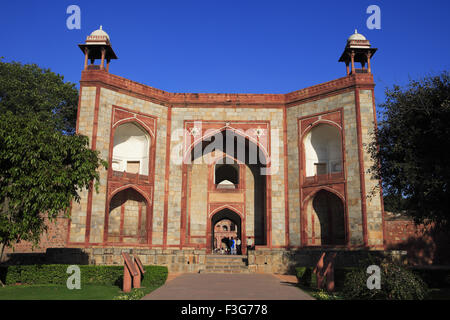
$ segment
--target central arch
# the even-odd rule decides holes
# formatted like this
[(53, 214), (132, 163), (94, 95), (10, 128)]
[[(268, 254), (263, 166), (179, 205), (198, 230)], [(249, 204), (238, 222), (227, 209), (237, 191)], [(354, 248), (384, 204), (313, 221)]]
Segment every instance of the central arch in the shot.
[(236, 230), (227, 230), (226, 236), (230, 236), (229, 233), (235, 235), (241, 240), (241, 247), (244, 248), (244, 240), (243, 236), (245, 235), (245, 226), (240, 215), (234, 211), (227, 207), (220, 210), (213, 214), (210, 218), (210, 223), (209, 230), (211, 230), (211, 233), (208, 239), (207, 243), (208, 251), (214, 252), (214, 248), (219, 245), (217, 242), (216, 235), (217, 230), (216, 226), (221, 223), (219, 222), (230, 220), (232, 228), (234, 226)]
[[(248, 217), (240, 217), (248, 222), (252, 229), (247, 230), (247, 237), (251, 238), (252, 245), (264, 247), (271, 245), (271, 234), (270, 230), (271, 214), (270, 196), (271, 192), (271, 176), (266, 174), (267, 170), (270, 165), (270, 159), (265, 150), (259, 144), (240, 132), (231, 128), (227, 128), (209, 136), (203, 136), (190, 146), (182, 164), (183, 181), (182, 188), (187, 191), (182, 193), (182, 209), (180, 222), (181, 226), (181, 247), (187, 244), (191, 244), (190, 232), (191, 232), (190, 218), (191, 211), (189, 211), (190, 201), (188, 188), (192, 185), (199, 185), (196, 181), (188, 179), (191, 168), (198, 160), (202, 161), (208, 155), (212, 156), (209, 160), (214, 163), (215, 151), (227, 156), (226, 165), (228, 160), (233, 159), (230, 164), (240, 163), (245, 166), (254, 192), (243, 200), (235, 200), (245, 206), (249, 205), (250, 209), (243, 210)], [(211, 219), (205, 216), (205, 222), (207, 226), (206, 242), (205, 247), (211, 253), (213, 244)], [(210, 198), (204, 203), (207, 207), (218, 202), (223, 204), (227, 203), (231, 205), (236, 204), (233, 200), (215, 200), (213, 204)], [(246, 243), (245, 234), (241, 234), (242, 249), (245, 250), (244, 243)], [(215, 190), (227, 190), (236, 189), (235, 183), (233, 188), (224, 188), (220, 187)], [(214, 185), (214, 175), (210, 177)], [(234, 183), (230, 181), (227, 186)], [(235, 179), (239, 178), (239, 172)], [(253, 205), (247, 204), (253, 201)]]

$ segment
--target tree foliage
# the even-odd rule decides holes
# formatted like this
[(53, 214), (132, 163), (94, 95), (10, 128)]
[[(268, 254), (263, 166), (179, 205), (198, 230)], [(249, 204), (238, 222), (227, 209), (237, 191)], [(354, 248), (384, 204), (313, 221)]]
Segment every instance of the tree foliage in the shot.
[(58, 129), (62, 130), (68, 133), (74, 133), (76, 120), (78, 99), (78, 92), (74, 84), (69, 82), (64, 82), (64, 77), (58, 74), (53, 73), (50, 69), (41, 69), (35, 64), (23, 64), (16, 62), (7, 63), (2, 61), (0, 57), (0, 114), (9, 111), (16, 115), (31, 114), (40, 119), (53, 121)]
[(47, 228), (44, 222), (46, 217), (52, 220), (63, 212), (67, 215), (72, 200), (79, 201), (79, 192), (90, 187), (98, 188), (99, 176), (97, 169), (101, 166), (107, 167), (107, 163), (100, 158), (98, 152), (89, 148), (89, 141), (87, 137), (74, 134), (75, 119), (78, 93), (73, 84), (63, 82), (62, 77), (53, 73), (49, 70), (41, 70), (35, 65), (22, 65), (18, 63), (5, 63), (0, 61), (0, 241), (2, 245), (0, 259), (4, 246), (12, 246), (23, 239), (37, 244), (43, 231)]
[(449, 163), (450, 137), (450, 99), (449, 72), (444, 72), (436, 76), (430, 76), (420, 80), (411, 80), (406, 88), (395, 86), (391, 89), (386, 91), (386, 101), (380, 106), (384, 111), (373, 141), (369, 146), (369, 150), (376, 164), (371, 168), (374, 178), (383, 180), (383, 191), (386, 195), (386, 208), (397, 212), (402, 211), (413, 217), (416, 223), (434, 223), (438, 226), (448, 229), (450, 205), (450, 167)]

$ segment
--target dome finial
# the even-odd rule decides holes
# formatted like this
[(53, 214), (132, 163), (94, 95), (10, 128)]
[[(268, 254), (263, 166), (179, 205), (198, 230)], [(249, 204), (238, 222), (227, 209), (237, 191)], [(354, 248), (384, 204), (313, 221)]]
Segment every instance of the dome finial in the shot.
[(100, 25), (100, 30), (102, 30), (102, 25)]
[(357, 30), (356, 28), (354, 33), (357, 34), (358, 33)]

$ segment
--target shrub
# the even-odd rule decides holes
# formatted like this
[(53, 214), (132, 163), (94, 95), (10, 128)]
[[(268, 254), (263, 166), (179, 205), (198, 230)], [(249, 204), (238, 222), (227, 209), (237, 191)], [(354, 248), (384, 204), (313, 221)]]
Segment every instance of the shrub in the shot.
[[(428, 292), (427, 284), (416, 275), (403, 266), (391, 261), (380, 260), (378, 261), (369, 261), (361, 265), (361, 267), (350, 272), (346, 275), (342, 293), (346, 299), (370, 299), (393, 300), (422, 300), (427, 296)], [(369, 276), (366, 271), (369, 265), (377, 265), (380, 267), (381, 279), (381, 289), (367, 289), (367, 280)]]
[[(316, 275), (313, 271), (314, 268), (310, 267), (296, 267), (296, 274), (299, 284), (309, 287), (313, 288), (317, 288), (317, 279)], [(335, 284), (336, 289), (340, 289), (344, 286), (345, 280), (346, 275), (356, 268), (335, 268), (334, 272), (334, 276)], [(326, 275), (324, 280), (326, 284)]]
[(307, 271), (308, 267), (298, 267), (294, 270), (296, 270), (296, 276), (298, 280), (298, 282), (304, 285), (305, 283), (305, 274)]
[(298, 281), (298, 283), (304, 286), (311, 287), (315, 287), (317, 284), (317, 280), (312, 267), (297, 267), (296, 270), (296, 274)]
[(353, 271), (357, 269), (353, 267), (347, 267), (345, 268), (335, 268), (334, 272), (335, 288), (338, 289), (338, 290), (343, 288), (345, 284), (346, 275)]
[[(0, 275), (7, 285), (19, 283), (24, 284), (50, 284), (65, 285), (70, 274), (66, 273), (68, 265), (60, 264), (62, 265), (28, 265), (6, 266), (0, 267)], [(121, 286), (123, 277), (123, 266), (107, 266), (85, 265), (80, 265), (81, 277), (81, 284), (112, 285)], [(142, 281), (142, 286), (160, 286), (166, 282), (168, 272), (167, 267), (161, 266), (144, 266), (145, 272)]]

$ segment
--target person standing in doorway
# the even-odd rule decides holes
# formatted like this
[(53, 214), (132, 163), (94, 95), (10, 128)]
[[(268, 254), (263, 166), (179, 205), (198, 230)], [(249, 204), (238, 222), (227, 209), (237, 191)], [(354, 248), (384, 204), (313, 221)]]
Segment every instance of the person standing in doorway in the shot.
[(241, 241), (237, 236), (236, 240), (237, 250), (237, 254), (239, 254), (240, 256), (241, 252)]
[(247, 249), (249, 250), (253, 249), (253, 240), (250, 236), (247, 240)]
[(232, 236), (231, 238), (231, 253), (232, 255), (236, 254), (236, 241)]

